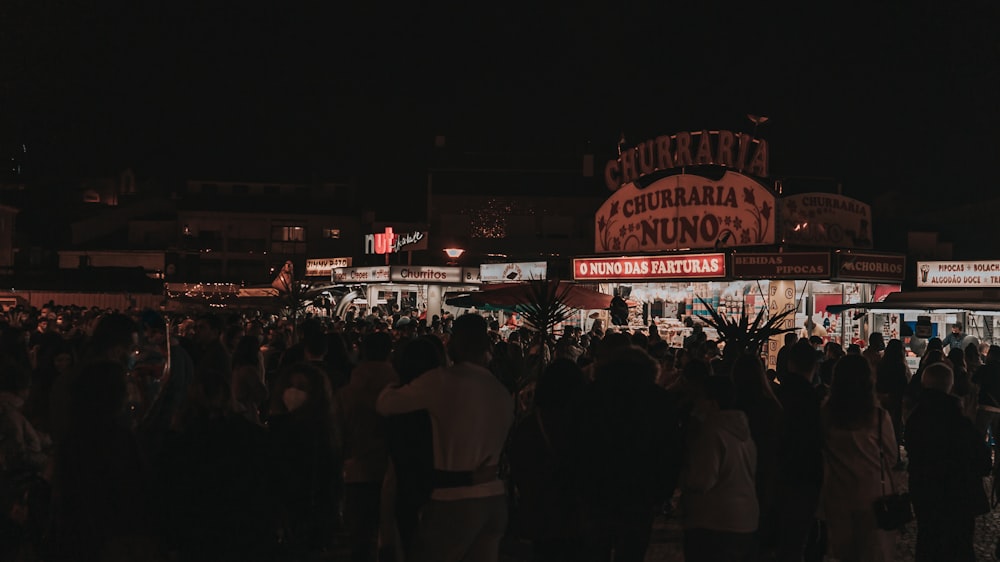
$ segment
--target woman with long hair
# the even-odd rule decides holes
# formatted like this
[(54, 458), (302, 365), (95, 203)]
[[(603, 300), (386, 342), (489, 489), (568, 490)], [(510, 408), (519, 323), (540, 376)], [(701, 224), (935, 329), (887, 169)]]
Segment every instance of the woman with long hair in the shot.
[(741, 354), (734, 362), (731, 374), (737, 398), (737, 407), (746, 414), (752, 439), (757, 448), (756, 479), (756, 490), (760, 511), (760, 519), (758, 533), (761, 549), (767, 550), (775, 545), (776, 517), (776, 489), (780, 448), (780, 439), (783, 423), (783, 410), (780, 402), (775, 395), (761, 359), (753, 354)]
[(964, 350), (957, 348), (950, 350), (947, 356), (947, 362), (951, 365), (953, 373), (953, 385), (950, 393), (958, 398), (964, 411), (970, 401), (977, 402), (979, 395), (973, 395), (971, 385), (971, 377), (965, 361), (966, 357)]
[[(892, 480), (894, 473), (887, 459), (896, 459), (897, 443), (891, 418), (886, 410), (880, 407), (874, 391), (874, 380), (869, 362), (863, 357), (849, 355), (840, 359), (835, 368), (829, 397), (823, 408), (824, 444), (824, 477), (821, 506), (827, 522), (830, 554), (842, 562), (869, 561), (875, 562), (893, 560), (894, 538), (892, 533), (878, 529), (872, 505), (876, 498), (890, 492), (882, 490), (882, 474)], [(898, 483), (892, 482), (893, 489), (898, 489)]]
[[(903, 427), (902, 420), (903, 398), (911, 375), (905, 359), (905, 349), (901, 341), (897, 339), (891, 339), (886, 346), (883, 356), (877, 365), (875, 387), (880, 404), (890, 414), (896, 433), (897, 442), (901, 437)], [(892, 457), (899, 461), (898, 454)]]
[(338, 507), (342, 492), (342, 459), (337, 447), (329, 379), (319, 367), (305, 362), (288, 365), (280, 371), (270, 396), (269, 426), (275, 448), (273, 457), (279, 461), (275, 490), (278, 498), (285, 540), (291, 555), (303, 555), (327, 547), (338, 522)]
[[(429, 500), (433, 488), (434, 466), (431, 418), (425, 409), (386, 417), (386, 443), (392, 466), (392, 476), (395, 486), (395, 491), (392, 514), (404, 559), (412, 554), (413, 542), (418, 527), (420, 510)], [(393, 362), (401, 384), (409, 384), (428, 371), (444, 366), (446, 361), (446, 352), (440, 339), (432, 335), (425, 335), (405, 342), (395, 356)], [(387, 531), (385, 524), (382, 531)]]
[(823, 352), (823, 359), (820, 365), (820, 376), (822, 384), (829, 388), (832, 381), (834, 368), (838, 359), (842, 357), (846, 354), (844, 349), (840, 343), (830, 341), (825, 344)]

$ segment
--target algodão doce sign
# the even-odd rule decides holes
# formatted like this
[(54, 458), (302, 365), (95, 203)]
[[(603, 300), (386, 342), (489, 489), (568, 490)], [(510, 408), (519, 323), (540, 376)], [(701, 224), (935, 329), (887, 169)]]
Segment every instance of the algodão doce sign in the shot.
[(715, 180), (692, 174), (682, 174), (662, 178), (641, 189), (634, 183), (624, 185), (605, 202), (596, 214), (595, 253), (624, 252), (651, 252), (669, 250), (708, 248), (727, 246), (771, 245), (775, 243), (775, 197), (770, 190), (743, 174), (727, 171), (721, 179)]

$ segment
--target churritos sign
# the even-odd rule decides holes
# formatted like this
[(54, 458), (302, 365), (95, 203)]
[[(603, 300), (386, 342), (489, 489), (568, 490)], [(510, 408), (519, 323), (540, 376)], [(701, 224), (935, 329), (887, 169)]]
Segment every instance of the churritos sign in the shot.
[(727, 171), (720, 180), (715, 180), (692, 174), (681, 174), (662, 178), (641, 189), (633, 182), (616, 191), (596, 213), (595, 248), (596, 253), (645, 252), (718, 247), (716, 242), (732, 246), (770, 245), (775, 243), (775, 196), (771, 191), (752, 179), (739, 173)]
[(664, 135), (640, 143), (636, 146), (622, 149), (618, 158), (606, 163), (604, 176), (608, 189), (615, 190), (644, 176), (658, 171), (702, 165), (716, 165), (760, 177), (767, 177), (769, 173), (769, 154), (767, 141), (757, 139), (748, 134), (728, 131), (702, 131), (682, 132), (671, 135)]
[(780, 235), (786, 243), (797, 245), (867, 249), (873, 247), (870, 206), (854, 199), (835, 194), (817, 193), (807, 193), (783, 197), (780, 201), (781, 213)]
[(705, 279), (726, 278), (726, 254), (720, 253), (693, 255), (600, 257), (596, 258), (576, 258), (573, 263), (574, 279), (580, 281), (654, 280), (661, 279)]

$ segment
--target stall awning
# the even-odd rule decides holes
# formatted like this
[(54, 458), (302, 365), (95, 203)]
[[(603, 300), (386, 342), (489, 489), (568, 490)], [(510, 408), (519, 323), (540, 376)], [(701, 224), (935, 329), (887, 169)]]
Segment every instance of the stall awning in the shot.
[[(529, 283), (515, 283), (485, 286), (478, 291), (457, 294), (446, 298), (446, 304), (463, 307), (491, 305), (497, 307), (513, 307), (530, 304), (535, 296), (532, 291), (538, 291), (539, 287)], [(612, 296), (570, 282), (553, 280), (546, 282), (545, 290), (549, 291), (550, 295), (558, 296), (568, 307), (580, 309), (609, 309)]]
[(989, 311), (1000, 311), (1000, 289), (943, 289), (939, 290), (910, 291), (891, 293), (881, 302), (860, 303), (831, 305), (826, 307), (827, 312), (835, 314), (848, 310), (916, 310), (925, 311), (948, 310)]

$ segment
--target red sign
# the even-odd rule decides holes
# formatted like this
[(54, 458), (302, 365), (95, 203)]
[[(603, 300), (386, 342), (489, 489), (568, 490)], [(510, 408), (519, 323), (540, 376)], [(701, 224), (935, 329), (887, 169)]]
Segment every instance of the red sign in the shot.
[(403, 234), (395, 233), (391, 227), (386, 227), (382, 233), (378, 233), (365, 235), (365, 254), (386, 254), (395, 253), (406, 250), (411, 250), (426, 249), (425, 233), (419, 231)]
[(781, 253), (737, 254), (733, 255), (733, 276), (737, 278), (758, 279), (830, 279), (830, 254), (825, 252), (803, 253)]
[(900, 282), (904, 280), (905, 274), (905, 256), (897, 255), (846, 253), (837, 253), (837, 259), (836, 278), (845, 280), (866, 281), (881, 281)]
[(647, 256), (596, 258), (582, 258), (574, 259), (574, 279), (582, 281), (614, 280), (640, 280), (694, 278), (726, 278), (726, 259), (723, 253), (708, 254), (665, 256)]

